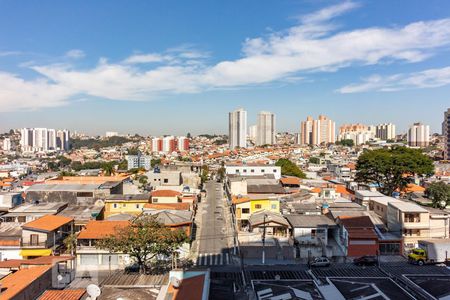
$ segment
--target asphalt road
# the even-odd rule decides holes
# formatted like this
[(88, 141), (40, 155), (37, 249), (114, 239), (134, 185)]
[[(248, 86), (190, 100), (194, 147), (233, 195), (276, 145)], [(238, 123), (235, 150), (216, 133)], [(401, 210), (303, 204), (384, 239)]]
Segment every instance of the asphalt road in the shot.
[(225, 202), (223, 198), (223, 189), (221, 184), (213, 181), (210, 181), (205, 184), (206, 195), (206, 199), (203, 199), (199, 208), (200, 218), (198, 244), (199, 242), (197, 265), (225, 265), (230, 263), (229, 247), (228, 242), (228, 235), (231, 229), (228, 228), (229, 224), (226, 220), (225, 211)]

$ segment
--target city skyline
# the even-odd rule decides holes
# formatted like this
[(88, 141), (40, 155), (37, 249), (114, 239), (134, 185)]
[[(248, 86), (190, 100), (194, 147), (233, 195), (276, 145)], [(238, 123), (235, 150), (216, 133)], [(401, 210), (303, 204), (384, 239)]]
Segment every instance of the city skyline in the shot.
[(441, 1), (413, 2), (406, 6), (388, 1), (340, 1), (230, 2), (213, 5), (205, 1), (192, 4), (181, 3), (175, 8), (169, 4), (142, 2), (126, 5), (116, 2), (61, 4), (43, 1), (39, 5), (5, 1), (0, 4), (0, 33), (4, 38), (0, 48), (0, 130), (27, 127), (65, 128), (90, 134), (101, 134), (109, 130), (121, 132), (158, 135), (163, 134), (186, 134), (186, 127), (193, 134), (227, 132), (226, 112), (242, 106), (249, 112), (249, 124), (256, 124), (256, 111), (267, 110), (278, 116), (277, 131), (298, 132), (300, 122), (310, 115), (326, 114), (338, 124), (361, 122), (365, 124), (396, 123), (399, 132), (406, 132), (411, 123), (420, 122), (430, 125), (431, 132), (440, 132), (441, 113), (447, 109), (450, 78), (450, 68), (446, 64), (450, 42), (450, 4)]

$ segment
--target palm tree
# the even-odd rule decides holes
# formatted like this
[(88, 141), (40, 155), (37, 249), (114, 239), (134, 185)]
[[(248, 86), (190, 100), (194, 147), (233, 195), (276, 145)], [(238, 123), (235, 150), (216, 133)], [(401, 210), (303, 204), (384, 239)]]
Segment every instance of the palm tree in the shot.
[(77, 237), (75, 233), (68, 235), (63, 241), (64, 244), (68, 252), (69, 251), (73, 257), (74, 254), (75, 255), (76, 246), (77, 242)]

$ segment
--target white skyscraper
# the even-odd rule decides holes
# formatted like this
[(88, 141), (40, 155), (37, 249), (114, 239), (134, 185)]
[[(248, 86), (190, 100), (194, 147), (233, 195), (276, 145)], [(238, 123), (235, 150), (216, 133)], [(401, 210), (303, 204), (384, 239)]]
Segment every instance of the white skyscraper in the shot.
[(33, 145), (33, 129), (29, 128), (22, 128), (21, 130), (20, 128), (21, 138), (20, 142), (21, 150), (24, 152), (32, 151)]
[(11, 142), (10, 138), (5, 138), (3, 141), (3, 150), (6, 151), (10, 151), (11, 149)]
[(48, 141), (48, 150), (56, 150), (57, 146), (57, 139), (56, 130), (54, 129), (48, 129), (47, 131), (48, 137), (47, 135)]
[(382, 140), (392, 140), (396, 138), (396, 128), (394, 124), (390, 123), (383, 123), (385, 124), (380, 124), (376, 126), (376, 137)]
[(407, 135), (408, 145), (412, 147), (427, 147), (429, 144), (430, 138), (430, 130), (429, 125), (425, 125), (421, 123), (414, 123), (414, 124), (410, 126)]
[(248, 145), (246, 144), (247, 132), (247, 112), (241, 108), (229, 113), (229, 145), (231, 149), (238, 147), (244, 148)]
[(34, 128), (33, 131), (33, 147), (35, 151), (46, 151), (49, 149), (48, 142), (48, 129), (46, 128)]
[(68, 130), (58, 130), (56, 133), (56, 149), (65, 151), (69, 150), (70, 146), (69, 139), (70, 141), (70, 131)]
[(275, 115), (270, 112), (262, 111), (258, 114), (257, 121), (257, 129), (256, 144), (259, 146), (269, 144), (267, 145), (272, 145), (276, 143), (276, 138), (275, 119)]
[(251, 125), (250, 127), (249, 125), (248, 132), (248, 138), (253, 141), (255, 142), (256, 141), (257, 133), (257, 125)]

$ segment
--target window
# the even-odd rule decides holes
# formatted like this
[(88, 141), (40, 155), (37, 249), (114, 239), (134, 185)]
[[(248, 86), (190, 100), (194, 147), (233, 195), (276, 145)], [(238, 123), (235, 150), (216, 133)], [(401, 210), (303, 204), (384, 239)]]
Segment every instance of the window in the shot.
[(98, 255), (96, 254), (80, 254), (80, 264), (83, 265), (98, 265)]
[(118, 204), (117, 206), (117, 203), (114, 203), (113, 206), (113, 208), (117, 208)]
[(276, 173), (278, 171), (275, 169), (273, 169), (273, 173)]
[(236, 172), (236, 174), (239, 174), (239, 169), (237, 169)]
[(136, 208), (139, 209), (140, 207), (140, 205), (138, 204), (136, 204)]
[(164, 180), (164, 183), (168, 183), (169, 181), (166, 177)]
[(118, 255), (116, 254), (105, 254), (103, 255), (102, 256), (102, 265), (110, 265), (108, 264), (114, 265), (118, 265)]
[(254, 173), (254, 169), (251, 169), (250, 172), (253, 173)]
[(122, 207), (124, 207), (125, 209), (126, 205), (125, 202), (124, 204), (123, 202)]
[(39, 245), (39, 235), (37, 234), (31, 234), (30, 237), (30, 245)]
[(261, 169), (261, 173), (264, 173), (266, 171), (263, 169)]
[(243, 172), (246, 173), (247, 173), (247, 169), (244, 169)]
[(152, 203), (158, 203), (158, 198), (153, 198), (152, 201)]
[(256, 204), (255, 207), (255, 209), (261, 209), (262, 208), (261, 204)]
[(272, 204), (271, 207), (271, 209), (275, 209), (273, 210), (277, 209), (277, 205), (276, 204)]
[(250, 209), (248, 208), (243, 208), (242, 211), (243, 214), (249, 214), (250, 213)]
[(311, 237), (314, 238), (316, 237), (316, 231), (317, 230), (313, 229), (311, 231)]

